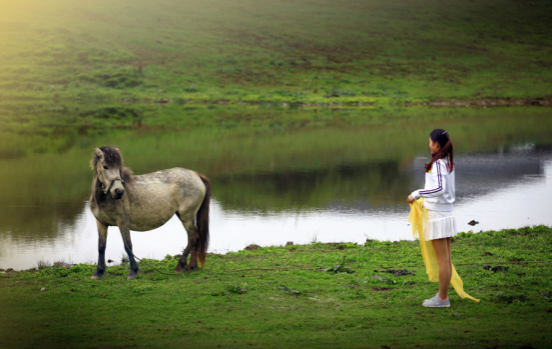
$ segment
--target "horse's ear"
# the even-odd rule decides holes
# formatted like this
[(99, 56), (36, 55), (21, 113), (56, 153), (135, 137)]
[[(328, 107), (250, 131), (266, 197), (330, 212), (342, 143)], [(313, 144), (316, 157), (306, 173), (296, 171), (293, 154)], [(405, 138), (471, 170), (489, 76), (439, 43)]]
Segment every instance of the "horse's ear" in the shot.
[(102, 151), (100, 151), (102, 150), (94, 146), (96, 156), (97, 156), (101, 159), (105, 158), (104, 157), (104, 155)]
[(118, 153), (121, 158), (122, 161), (122, 154), (119, 148), (120, 147), (114, 147), (114, 148)]
[(98, 148), (94, 146), (95, 152), (95, 156), (91, 159), (90, 163), (90, 167), (93, 171), (94, 170), (98, 160), (102, 160), (104, 159), (104, 155), (102, 151)]

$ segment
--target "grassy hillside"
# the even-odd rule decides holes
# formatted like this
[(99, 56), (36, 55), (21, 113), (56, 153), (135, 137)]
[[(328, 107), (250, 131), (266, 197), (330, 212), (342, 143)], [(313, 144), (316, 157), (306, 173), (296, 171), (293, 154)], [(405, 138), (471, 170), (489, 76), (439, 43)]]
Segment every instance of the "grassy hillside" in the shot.
[(549, 26), (552, 21), (552, 3), (545, 1), (481, 0), (446, 2), (435, 0), (408, 1), (360, 0), (330, 1), (205, 0), (200, 2), (187, 0), (161, 0), (154, 2), (139, 0), (76, 2), (64, 0), (3, 1), (0, 7), (0, 97), (153, 100), (256, 102), (263, 101), (323, 103), (392, 103), (491, 98), (547, 98), (552, 80), (552, 39)]

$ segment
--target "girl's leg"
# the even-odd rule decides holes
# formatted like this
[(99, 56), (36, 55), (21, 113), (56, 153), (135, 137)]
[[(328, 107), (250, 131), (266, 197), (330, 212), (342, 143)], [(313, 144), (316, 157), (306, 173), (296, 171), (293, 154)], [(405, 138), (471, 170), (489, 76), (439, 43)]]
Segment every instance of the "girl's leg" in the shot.
[(439, 267), (439, 297), (444, 300), (448, 298), (448, 292), (452, 274), (451, 249), (451, 238), (444, 238), (442, 239), (431, 240), (435, 252)]

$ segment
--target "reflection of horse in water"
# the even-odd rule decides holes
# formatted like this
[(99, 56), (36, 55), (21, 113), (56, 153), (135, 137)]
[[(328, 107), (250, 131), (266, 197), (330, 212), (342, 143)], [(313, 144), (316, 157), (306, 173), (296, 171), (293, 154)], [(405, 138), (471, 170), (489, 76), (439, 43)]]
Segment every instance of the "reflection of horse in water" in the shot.
[[(188, 234), (188, 243), (176, 267), (177, 271), (198, 269), (198, 259), (205, 266), (205, 258), (209, 240), (209, 221), (210, 183), (208, 179), (199, 173), (183, 168), (174, 168), (142, 175), (133, 176), (130, 170), (123, 166), (123, 158), (118, 148), (110, 147), (95, 148), (95, 153), (90, 166), (95, 170), (89, 207), (96, 218), (99, 236), (98, 248), (99, 254), (97, 269), (92, 278), (100, 279), (105, 271), (105, 254), (108, 226), (119, 226), (130, 263), (129, 280), (137, 277), (138, 268), (132, 250), (130, 230), (147, 231), (160, 227), (176, 213)], [(187, 266), (187, 258), (191, 251), (190, 262)]]

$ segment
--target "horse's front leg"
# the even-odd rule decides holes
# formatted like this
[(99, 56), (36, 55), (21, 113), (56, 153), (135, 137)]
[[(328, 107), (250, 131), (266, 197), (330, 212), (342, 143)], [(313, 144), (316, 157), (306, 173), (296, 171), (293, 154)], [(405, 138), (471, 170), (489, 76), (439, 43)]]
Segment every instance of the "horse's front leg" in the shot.
[(104, 224), (97, 220), (98, 236), (99, 234), (98, 243), (98, 248), (99, 256), (98, 260), (97, 269), (92, 278), (98, 280), (104, 275), (106, 267), (105, 264), (105, 253), (107, 238), (108, 226)]
[(132, 244), (130, 234), (130, 226), (128, 217), (125, 216), (118, 225), (122, 236), (125, 250), (128, 254), (130, 265), (130, 272), (127, 280), (132, 280), (137, 278), (137, 274), (139, 269), (135, 260), (134, 255), (132, 249)]

